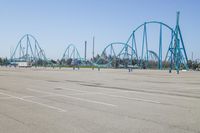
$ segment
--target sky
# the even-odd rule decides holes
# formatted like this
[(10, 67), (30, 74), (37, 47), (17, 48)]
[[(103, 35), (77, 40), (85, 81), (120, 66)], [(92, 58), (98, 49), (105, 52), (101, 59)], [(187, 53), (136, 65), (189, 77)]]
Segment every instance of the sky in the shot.
[[(190, 60), (193, 52), (193, 58), (200, 58), (200, 46), (199, 40), (200, 36), (199, 32), (200, 30), (200, 7), (199, 9), (200, 1), (198, 0), (0, 0), (0, 57), (10, 57), (10, 54), (16, 46), (21, 37), (27, 33), (33, 35), (37, 40), (42, 49), (44, 50), (48, 58), (59, 59), (61, 58), (65, 50), (69, 44), (75, 44), (83, 58), (84, 52), (84, 42), (87, 41), (88, 43), (87, 58), (92, 57), (92, 39), (95, 35), (95, 54), (100, 53), (109, 44), (113, 42), (126, 42), (132, 31), (144, 22), (155, 20), (163, 22), (174, 28), (176, 23), (176, 12), (180, 10), (180, 26), (189, 60)], [(152, 39), (154, 43), (149, 46), (149, 49), (158, 49), (157, 39)], [(150, 37), (160, 31), (153, 28), (149, 28), (148, 30)], [(169, 46), (165, 46), (166, 50)], [(139, 40), (142, 37), (138, 37)]]

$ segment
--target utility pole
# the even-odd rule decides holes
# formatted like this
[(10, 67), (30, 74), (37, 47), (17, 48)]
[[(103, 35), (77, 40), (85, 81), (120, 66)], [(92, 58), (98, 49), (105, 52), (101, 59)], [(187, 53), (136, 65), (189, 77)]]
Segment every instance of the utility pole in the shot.
[(192, 51), (192, 56), (191, 60), (193, 61), (193, 53)]
[(86, 60), (87, 56), (86, 58), (87, 54), (86, 56), (87, 52), (87, 41), (85, 41), (85, 62)]
[(95, 41), (95, 37), (93, 35), (93, 53), (92, 51), (93, 58), (94, 60), (94, 53)]

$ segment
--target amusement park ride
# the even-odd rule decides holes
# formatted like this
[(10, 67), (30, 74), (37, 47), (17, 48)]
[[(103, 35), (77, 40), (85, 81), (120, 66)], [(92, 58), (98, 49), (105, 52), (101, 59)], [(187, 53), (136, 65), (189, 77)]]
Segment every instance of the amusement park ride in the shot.
[(40, 46), (38, 42), (35, 37), (29, 34), (27, 34), (23, 36), (18, 43), (12, 55), (11, 56), (10, 61), (12, 64), (16, 64), (22, 62), (28, 62), (32, 64), (33, 64), (39, 61), (45, 61), (43, 60), (47, 61), (47, 59), (45, 55), (44, 51)]
[[(74, 62), (78, 62), (78, 66), (87, 63), (85, 62), (90, 62), (90, 65), (100, 67), (112, 67), (117, 64), (119, 68), (120, 67), (124, 67), (126, 68), (136, 66), (140, 68), (150, 68), (151, 63), (154, 62), (157, 64), (158, 69), (165, 69), (167, 64), (170, 73), (174, 68), (178, 74), (180, 69), (188, 69), (188, 60), (181, 31), (179, 24), (179, 17), (180, 13), (178, 11), (177, 13), (176, 26), (173, 28), (166, 24), (162, 22), (156, 21), (151, 21), (145, 22), (137, 27), (131, 34), (126, 42), (115, 42), (110, 44), (106, 46), (102, 52), (102, 54), (95, 59), (94, 58), (90, 61), (85, 60), (87, 59), (81, 57), (75, 45), (71, 44), (68, 46), (63, 55), (61, 60), (66, 60), (70, 59)], [(28, 62), (32, 62), (34, 63), (40, 60), (48, 61), (43, 50), (39, 45), (38, 41), (32, 35), (28, 34), (21, 38), (14, 51), (11, 57), (10, 62), (18, 62), (23, 61)], [(149, 46), (148, 36), (149, 34), (147, 29), (153, 25), (159, 27), (159, 38), (158, 43), (159, 41), (158, 49), (157, 51), (153, 50)], [(166, 35), (165, 31), (171, 35), (168, 35), (168, 44), (164, 45), (168, 47), (165, 51), (166, 51), (165, 58), (163, 58), (164, 54), (164, 49), (163, 38)], [(140, 32), (140, 37), (138, 36), (138, 32)], [(142, 49), (139, 51), (138, 46)], [(137, 40), (142, 39), (139, 41)]]

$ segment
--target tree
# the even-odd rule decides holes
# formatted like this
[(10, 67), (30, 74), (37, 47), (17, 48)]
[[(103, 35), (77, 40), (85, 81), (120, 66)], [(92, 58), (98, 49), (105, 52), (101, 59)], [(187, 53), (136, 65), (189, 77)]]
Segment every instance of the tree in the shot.
[(71, 65), (72, 61), (72, 58), (70, 58), (66, 60), (66, 64), (69, 65)]
[(4, 59), (0, 58), (0, 65), (3, 65), (3, 60)]

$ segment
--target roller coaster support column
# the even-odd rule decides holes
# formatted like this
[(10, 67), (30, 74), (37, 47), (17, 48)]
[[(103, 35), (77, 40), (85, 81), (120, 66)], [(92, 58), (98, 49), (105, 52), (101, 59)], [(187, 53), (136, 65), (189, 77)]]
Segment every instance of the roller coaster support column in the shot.
[(160, 23), (160, 32), (159, 45), (159, 65), (158, 63), (159, 66), (158, 67), (161, 71), (162, 67), (162, 25)]
[(172, 44), (173, 42), (171, 42), (169, 50), (171, 54), (170, 57), (171, 62), (170, 65), (170, 73), (173, 68), (173, 65), (176, 70), (178, 75), (181, 66), (184, 65), (184, 66), (188, 71), (188, 60), (184, 44), (181, 32), (179, 25), (179, 18), (180, 12), (177, 12), (176, 26), (174, 32), (172, 39), (174, 39), (174, 45)]
[[(184, 62), (184, 57), (185, 55), (185, 61), (186, 59), (185, 65), (186, 69), (188, 69), (187, 64), (188, 64), (188, 60), (184, 45), (184, 44), (181, 33), (179, 25), (179, 18), (180, 12), (177, 12), (177, 16), (175, 32), (175, 42), (174, 55), (175, 53), (174, 57), (175, 63), (175, 67), (177, 71), (178, 74), (179, 72), (180, 66), (182, 62), (181, 63), (182, 59)], [(183, 50), (184, 53), (183, 54), (184, 54), (183, 56), (181, 50)], [(182, 43), (182, 48), (181, 46)], [(179, 38), (180, 36), (180, 40)]]
[(179, 30), (178, 26), (179, 28), (179, 14), (181, 13), (177, 12), (176, 29), (175, 27), (175, 42), (174, 46), (175, 44), (174, 48), (175, 46), (174, 51), (174, 55), (175, 53), (174, 58), (175, 64), (175, 68), (177, 72), (178, 73), (179, 73), (180, 65), (180, 42), (178, 36)]
[[(133, 31), (132, 36), (132, 51), (131, 60), (133, 60), (133, 55), (134, 53), (135, 52), (137, 63), (137, 65), (139, 65), (139, 61), (137, 51), (137, 47), (135, 39), (135, 35)], [(135, 50), (135, 51), (134, 51), (134, 50)]]
[[(140, 63), (142, 64), (139, 64), (143, 67), (147, 67), (148, 65), (148, 59), (149, 61), (148, 56), (148, 50), (147, 37), (146, 25), (146, 21), (144, 24), (143, 36), (142, 47), (142, 51), (141, 62)], [(146, 49), (145, 54), (146, 54), (146, 58), (145, 60), (144, 53), (144, 49)], [(145, 66), (143, 66), (143, 62), (146, 62), (147, 64), (144, 63)]]

